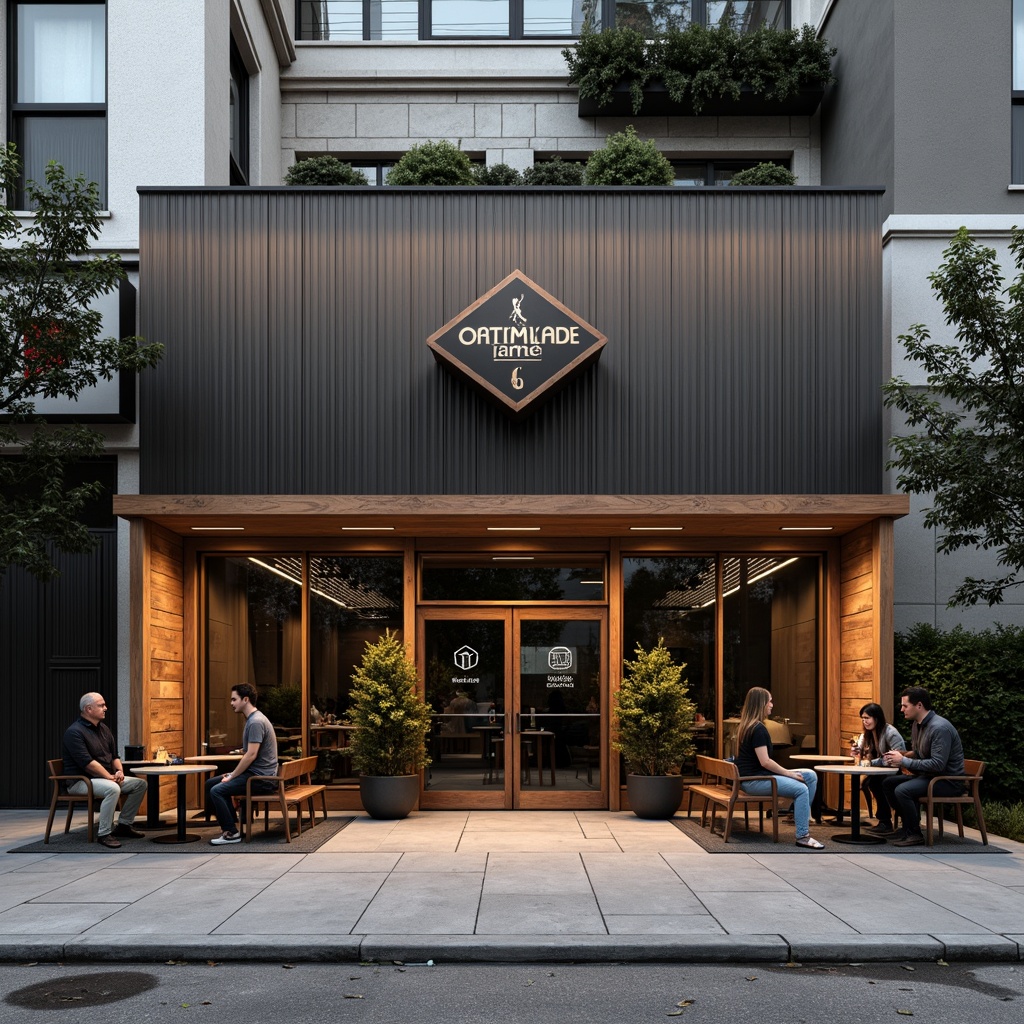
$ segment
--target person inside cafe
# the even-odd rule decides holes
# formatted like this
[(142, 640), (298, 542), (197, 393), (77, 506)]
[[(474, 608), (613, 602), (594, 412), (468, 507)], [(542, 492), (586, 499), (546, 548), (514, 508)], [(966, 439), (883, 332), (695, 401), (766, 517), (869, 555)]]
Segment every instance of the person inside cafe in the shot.
[[(917, 799), (926, 794), (930, 780), (937, 776), (964, 776), (964, 759), (961, 738), (952, 723), (934, 713), (929, 692), (922, 687), (912, 686), (901, 692), (901, 710), (905, 718), (912, 723), (911, 746), (910, 751), (890, 750), (883, 755), (883, 765), (902, 769), (901, 773), (885, 777), (883, 791), (889, 807), (899, 815), (903, 827), (893, 829), (889, 837), (895, 846), (917, 846), (925, 842), (920, 823), (920, 806)], [(935, 784), (935, 795), (954, 796), (963, 792), (962, 784), (952, 781), (942, 781)]]
[[(242, 757), (230, 773), (210, 779), (206, 784), (207, 803), (213, 809), (222, 833), (209, 841), (216, 846), (239, 843), (241, 838), (232, 797), (245, 795), (249, 777), (276, 776), (278, 771), (277, 739), (273, 726), (267, 717), (257, 709), (258, 692), (254, 684), (242, 683), (232, 688), (230, 702), (232, 710), (245, 716), (245, 723), (242, 738)], [(252, 788), (253, 792), (272, 792), (275, 784), (256, 782)]]
[[(886, 721), (884, 710), (879, 704), (872, 702), (863, 706), (859, 711), (863, 732), (851, 747), (851, 754), (857, 763), (867, 758), (873, 767), (883, 767), (883, 755), (890, 750), (905, 751), (905, 742), (897, 729)], [(892, 810), (886, 799), (883, 786), (886, 776), (873, 775), (864, 777), (862, 785), (873, 797), (877, 820), (876, 824), (867, 830), (873, 833), (887, 835), (893, 831)]]
[[(62, 747), (64, 774), (90, 777), (94, 795), (101, 799), (97, 834), (99, 844), (114, 850), (121, 846), (119, 838), (143, 838), (144, 834), (132, 826), (147, 787), (143, 779), (125, 775), (112, 732), (105, 723), (107, 705), (102, 695), (96, 692), (89, 692), (80, 697), (80, 717), (64, 733)], [(68, 792), (77, 795), (87, 795), (89, 784), (83, 780), (68, 784)], [(118, 801), (123, 795), (124, 801), (118, 819), (117, 827), (113, 827), (113, 815)]]
[[(778, 776), (776, 783), (779, 797), (792, 799), (797, 846), (818, 850), (825, 848), (823, 844), (809, 834), (810, 809), (817, 787), (817, 776), (812, 769), (787, 769), (774, 760), (772, 740), (764, 723), (773, 710), (772, 694), (762, 687), (753, 687), (747, 692), (736, 733), (738, 748), (736, 763), (741, 777), (771, 775)], [(754, 795), (770, 795), (772, 790), (771, 780), (765, 779), (741, 783), (744, 792)]]

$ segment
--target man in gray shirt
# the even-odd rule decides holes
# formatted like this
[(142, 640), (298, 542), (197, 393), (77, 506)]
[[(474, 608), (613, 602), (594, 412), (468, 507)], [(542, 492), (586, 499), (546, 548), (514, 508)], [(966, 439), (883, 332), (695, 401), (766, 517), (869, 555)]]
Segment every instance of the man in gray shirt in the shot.
[[(884, 765), (904, 769), (908, 774), (902, 773), (886, 778), (883, 785), (886, 799), (891, 808), (898, 813), (902, 821), (902, 828), (893, 830), (891, 841), (898, 846), (919, 846), (925, 842), (921, 829), (918, 798), (926, 794), (930, 781), (937, 776), (964, 776), (964, 760), (961, 739), (952, 724), (931, 710), (931, 697), (926, 689), (914, 686), (904, 690), (901, 696), (901, 709), (905, 718), (912, 723), (911, 749), (907, 751), (889, 750), (883, 756)], [(936, 783), (933, 791), (938, 795), (958, 795), (964, 790), (961, 783), (946, 780)]]
[[(242, 739), (242, 758), (230, 773), (210, 779), (206, 785), (208, 804), (214, 809), (222, 834), (211, 840), (211, 844), (218, 846), (241, 842), (232, 796), (245, 795), (249, 776), (275, 776), (278, 772), (277, 736), (268, 718), (255, 707), (258, 697), (256, 687), (251, 684), (243, 683), (232, 688), (230, 701), (233, 712), (244, 714), (246, 719)], [(274, 783), (253, 783), (252, 792), (268, 792), (274, 789)]]

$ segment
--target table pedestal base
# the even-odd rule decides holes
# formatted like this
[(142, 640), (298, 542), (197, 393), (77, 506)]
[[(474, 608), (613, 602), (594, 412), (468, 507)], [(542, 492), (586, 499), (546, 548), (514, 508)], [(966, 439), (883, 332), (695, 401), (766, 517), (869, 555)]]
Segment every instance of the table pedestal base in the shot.
[(176, 844), (189, 843), (198, 841), (202, 838), (199, 834), (189, 833), (180, 836), (176, 833), (172, 833), (163, 835), (152, 837), (150, 841), (162, 844)]
[(831, 837), (833, 841), (853, 845), (876, 845), (883, 844), (887, 841), (881, 836), (862, 834), (856, 836), (851, 833), (835, 834)]

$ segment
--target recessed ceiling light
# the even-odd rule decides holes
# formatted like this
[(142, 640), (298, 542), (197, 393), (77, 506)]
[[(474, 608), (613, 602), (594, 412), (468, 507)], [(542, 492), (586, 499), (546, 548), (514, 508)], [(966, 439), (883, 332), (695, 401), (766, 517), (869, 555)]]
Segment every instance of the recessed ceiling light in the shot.
[(631, 526), (629, 530), (639, 532), (646, 531), (673, 531), (678, 532), (683, 530), (683, 526)]
[(492, 556), (492, 561), (531, 561), (535, 560), (533, 556)]
[(819, 531), (824, 532), (831, 531), (835, 528), (832, 526), (784, 526), (779, 528), (781, 531), (796, 532), (814, 532)]
[(485, 529), (494, 532), (535, 532), (540, 531), (541, 527), (537, 526), (490, 526)]
[(373, 531), (394, 531), (396, 527), (390, 526), (342, 526), (342, 531), (358, 532)]
[(240, 526), (193, 526), (189, 528), (193, 531), (205, 531), (209, 532), (218, 531), (224, 532), (229, 531), (244, 531), (245, 528)]

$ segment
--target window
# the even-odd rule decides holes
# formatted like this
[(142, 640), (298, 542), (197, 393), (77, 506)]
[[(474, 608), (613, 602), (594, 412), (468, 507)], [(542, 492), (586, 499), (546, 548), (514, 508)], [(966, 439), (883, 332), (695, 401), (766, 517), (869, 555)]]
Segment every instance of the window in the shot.
[(789, 168), (789, 160), (769, 160), (758, 158), (743, 160), (705, 160), (673, 161), (674, 185), (688, 187), (726, 185), (738, 171), (753, 167), (762, 162), (770, 162)]
[(1012, 35), (1013, 45), (1011, 108), (1011, 184), (1024, 184), (1024, 0), (1013, 0), (1012, 13)]
[(727, 23), (739, 31), (748, 32), (761, 27), (786, 28), (790, 22), (790, 0), (595, 0), (299, 0), (299, 38), (309, 40), (470, 39), (578, 38), (584, 27), (627, 26), (652, 34), (673, 27), (684, 28), (693, 22), (715, 26)]
[(98, 185), (101, 206), (107, 205), (106, 73), (106, 15), (104, 3), (38, 2), (13, 4), (9, 38), (12, 93), (10, 109), (10, 137), (17, 143), (24, 167), (14, 206), (26, 209), (25, 181), (44, 182), (47, 163), (58, 161), (70, 175), (81, 174)]
[(230, 87), (229, 110), (230, 132), (230, 184), (235, 185), (244, 185), (249, 183), (249, 74), (233, 39), (230, 48)]
[(386, 182), (387, 175), (394, 165), (394, 160), (383, 162), (370, 162), (354, 160), (345, 162), (350, 162), (354, 169), (361, 171), (367, 176), (369, 186), (383, 186)]

